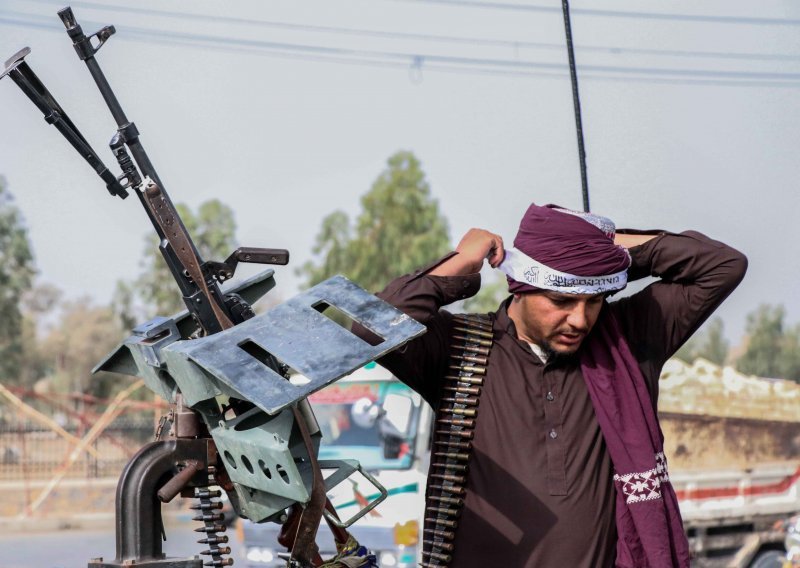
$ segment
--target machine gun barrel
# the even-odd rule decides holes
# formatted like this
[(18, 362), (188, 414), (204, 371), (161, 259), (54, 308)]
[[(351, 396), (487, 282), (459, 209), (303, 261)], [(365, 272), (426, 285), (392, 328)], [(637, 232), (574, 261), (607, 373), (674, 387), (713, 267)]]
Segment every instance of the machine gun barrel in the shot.
[(0, 79), (8, 75), (44, 115), (45, 120), (56, 128), (89, 164), (104, 181), (108, 190), (111, 195), (118, 195), (123, 199), (127, 197), (128, 193), (119, 181), (108, 169), (99, 158), (97, 154), (49, 91), (39, 79), (24, 59), (30, 52), (30, 48), (23, 48), (5, 62), (5, 69), (0, 75)]
[[(58, 12), (77, 54), (85, 63), (118, 126), (117, 133), (110, 144), (129, 183), (135, 186), (137, 194), (160, 239), (159, 248), (176, 282), (180, 288), (186, 306), (206, 334), (211, 334), (233, 326), (232, 316), (223, 299), (223, 295), (212, 274), (206, 273), (203, 260), (157, 173), (139, 138), (139, 132), (134, 123), (128, 119), (95, 57), (96, 53), (115, 32), (114, 26), (106, 26), (91, 36), (85, 35), (69, 6)], [(145, 180), (138, 173), (128, 157), (125, 147), (129, 149)], [(91, 43), (96, 36), (97, 44)]]
[[(91, 36), (85, 36), (70, 7), (65, 7), (57, 12), (62, 21), (78, 55), (86, 64), (91, 74), (122, 134), (122, 140), (130, 149), (137, 164), (144, 175), (149, 177), (159, 185), (164, 192), (164, 187), (147, 154), (139, 141), (139, 133), (134, 124), (127, 117), (94, 55), (115, 32), (114, 26), (107, 26)], [(92, 37), (98, 37), (98, 45), (93, 45), (91, 41)]]

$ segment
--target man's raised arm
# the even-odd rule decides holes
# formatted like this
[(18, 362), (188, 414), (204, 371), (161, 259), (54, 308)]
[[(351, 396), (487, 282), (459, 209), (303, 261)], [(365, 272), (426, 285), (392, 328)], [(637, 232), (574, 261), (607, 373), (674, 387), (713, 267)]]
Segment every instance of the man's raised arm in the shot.
[[(651, 276), (659, 279), (640, 292), (613, 303), (612, 307), (620, 320), (633, 349), (640, 361), (644, 358), (658, 366), (653, 372), (656, 377), (661, 364), (685, 342), (735, 288), (743, 278), (747, 267), (747, 258), (734, 248), (694, 231), (687, 231), (679, 234), (667, 233), (653, 236), (639, 246), (630, 246), (632, 263), (629, 273), (629, 280)], [(636, 239), (638, 234), (617, 234), (623, 239)]]
[(493, 268), (497, 268), (504, 258), (504, 250), (503, 239), (498, 235), (482, 229), (472, 228), (464, 235), (456, 249), (456, 253), (434, 268), (429, 274), (433, 276), (454, 276), (474, 274), (479, 272), (483, 266), (484, 261), (488, 261)]
[[(450, 315), (444, 312), (440, 312), (440, 308), (454, 302), (475, 295), (480, 287), (480, 270), (486, 259), (495, 267), (503, 260), (503, 241), (498, 235), (479, 229), (472, 229), (463, 237), (456, 250), (428, 266), (394, 280), (377, 296), (427, 326), (426, 334), (378, 361), (401, 380), (422, 394), (425, 399), (433, 403), (439, 397), (439, 385), (434, 378), (442, 376), (443, 369), (447, 364), (447, 349), (450, 338)], [(356, 326), (353, 331), (358, 334), (360, 329)]]

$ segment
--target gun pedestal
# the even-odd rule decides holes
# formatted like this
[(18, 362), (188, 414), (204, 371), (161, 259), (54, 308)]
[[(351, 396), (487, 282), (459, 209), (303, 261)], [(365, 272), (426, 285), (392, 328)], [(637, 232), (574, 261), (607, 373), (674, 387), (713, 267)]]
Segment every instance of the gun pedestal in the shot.
[(162, 549), (164, 530), (161, 514), (161, 503), (158, 496), (159, 490), (172, 479), (180, 475), (187, 467), (192, 468), (195, 473), (187, 478), (185, 486), (203, 487), (208, 485), (208, 475), (209, 457), (215, 454), (213, 443), (210, 439), (174, 439), (154, 442), (145, 446), (132, 458), (123, 471), (118, 484), (116, 498), (116, 558), (111, 562), (93, 558), (88, 564), (88, 568), (129, 568), (133, 565), (149, 568), (201, 568), (204, 562), (198, 557), (185, 559), (165, 558)]

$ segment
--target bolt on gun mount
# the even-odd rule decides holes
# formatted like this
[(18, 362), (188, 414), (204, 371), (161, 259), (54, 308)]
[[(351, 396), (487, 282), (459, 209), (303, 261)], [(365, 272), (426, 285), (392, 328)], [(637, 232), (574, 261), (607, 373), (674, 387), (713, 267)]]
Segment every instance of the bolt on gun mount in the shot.
[[(386, 491), (353, 460), (317, 461), (321, 433), (306, 396), (424, 333), (424, 327), (339, 275), (256, 317), (250, 305), (275, 286), (271, 268), (224, 292), (219, 285), (232, 277), (238, 262), (286, 265), (289, 251), (275, 249), (239, 248), (224, 262), (203, 261), (140, 142), (137, 127), (128, 120), (94, 56), (115, 32), (112, 25), (86, 37), (69, 7), (58, 12), (79, 56), (86, 64), (119, 128), (109, 144), (122, 172), (118, 177), (111, 173), (24, 59), (31, 49), (23, 49), (8, 60), (0, 79), (8, 75), (103, 179), (110, 194), (125, 199), (132, 190), (140, 200), (160, 240), (160, 250), (180, 290), (187, 309), (171, 318), (159, 317), (135, 328), (132, 335), (94, 369), (140, 376), (149, 388), (172, 404), (171, 412), (162, 422), (155, 441), (142, 448), (125, 467), (119, 482), (116, 500), (116, 556), (113, 561), (91, 560), (90, 568), (115, 568), (136, 564), (154, 568), (199, 568), (201, 559), (165, 559), (162, 549), (163, 525), (159, 506), (179, 494), (200, 499), (198, 520), (203, 520), (209, 567), (232, 564), (223, 531), (212, 484), (225, 489), (237, 513), (255, 522), (293, 522), (285, 526), (291, 566), (312, 567), (321, 563), (314, 540), (320, 518), (324, 515), (340, 544), (348, 539), (345, 529), (386, 497)], [(381, 495), (349, 520), (340, 522), (324, 493), (359, 470), (375, 485)], [(374, 334), (368, 343), (321, 314), (332, 305)], [(323, 479), (321, 469), (335, 471)]]

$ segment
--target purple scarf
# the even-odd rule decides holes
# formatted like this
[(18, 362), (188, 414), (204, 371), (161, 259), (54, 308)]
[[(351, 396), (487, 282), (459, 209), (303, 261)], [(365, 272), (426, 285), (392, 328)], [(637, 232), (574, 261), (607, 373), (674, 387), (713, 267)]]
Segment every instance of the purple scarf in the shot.
[(616, 319), (608, 309), (604, 309), (582, 352), (581, 369), (615, 470), (614, 481), (617, 492), (616, 507), (616, 522), (618, 535), (616, 567), (629, 568), (668, 568), (689, 566), (688, 542), (684, 532), (676, 495), (669, 478), (663, 450), (663, 437), (649, 393), (640, 370), (622, 334)]

